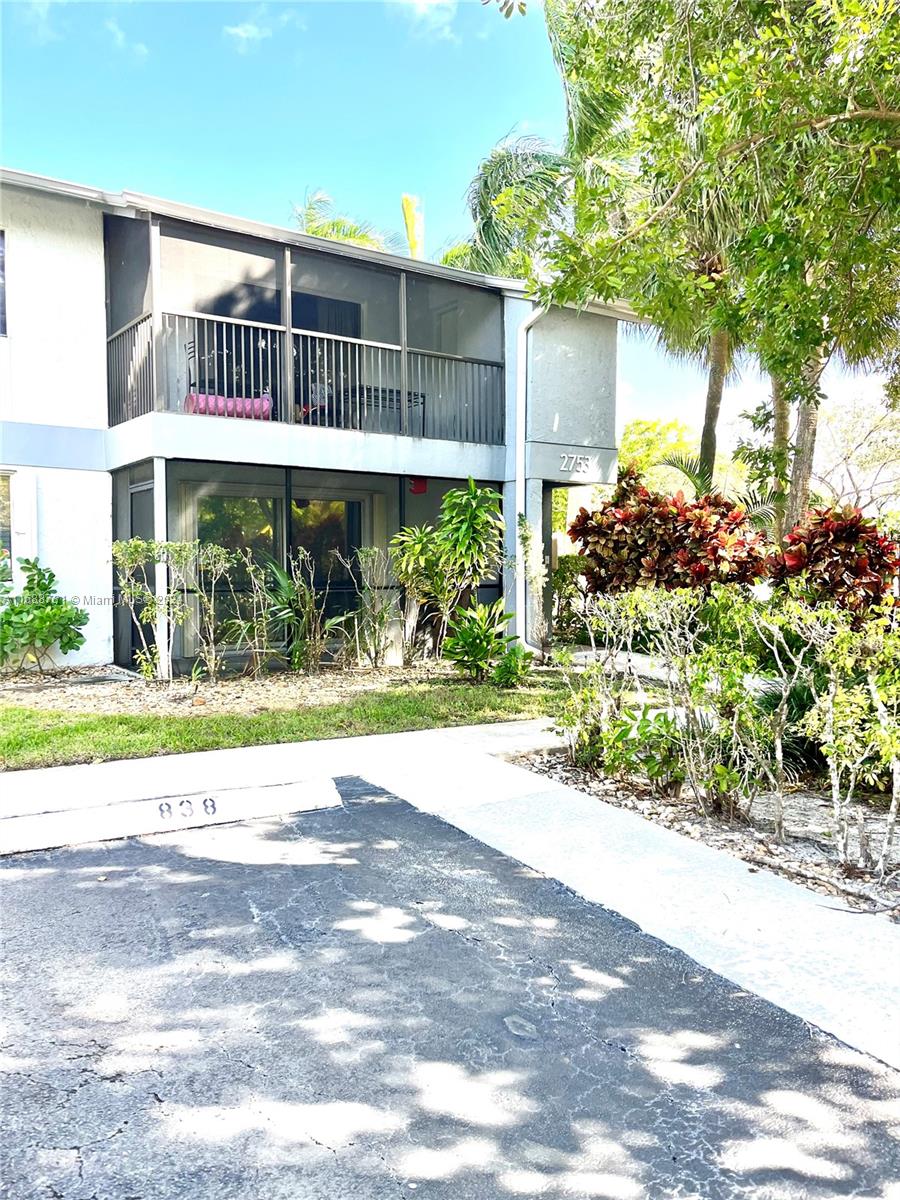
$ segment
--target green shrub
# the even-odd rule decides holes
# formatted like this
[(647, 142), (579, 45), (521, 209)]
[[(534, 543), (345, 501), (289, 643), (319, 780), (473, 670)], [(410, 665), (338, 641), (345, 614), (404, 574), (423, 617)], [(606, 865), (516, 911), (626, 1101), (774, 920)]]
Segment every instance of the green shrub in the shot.
[(447, 638), (444, 643), (444, 655), (462, 672), (475, 682), (483, 682), (489, 672), (502, 657), (508, 647), (515, 639), (506, 635), (505, 629), (513, 614), (503, 612), (502, 598), (489, 605), (478, 603), (467, 609), (459, 608), (451, 619)]
[(521, 643), (511, 642), (494, 668), (491, 681), (501, 688), (516, 688), (525, 682), (530, 672), (534, 656), (532, 652), (527, 650)]
[(0, 581), (0, 668), (13, 667), (18, 672), (31, 662), (42, 671), (50, 659), (50, 653), (56, 645), (63, 654), (79, 649), (86, 640), (80, 630), (88, 623), (89, 615), (73, 603), (57, 594), (55, 573), (39, 565), (38, 560), (17, 559), (25, 577), (25, 585), (20, 595), (13, 595), (8, 556), (4, 556), (4, 563)]
[(405, 591), (404, 622), (404, 659), (411, 662), (418, 648), (417, 634), (420, 609), (427, 604), (430, 610), (434, 654), (439, 655), (452, 612), (481, 581), (492, 576), (502, 562), (503, 552), (502, 539), (504, 524), (500, 513), (501, 497), (493, 488), (479, 488), (470, 477), (465, 488), (448, 490), (443, 499), (437, 526), (409, 527), (399, 530), (390, 543), (391, 562), (395, 577)]
[(605, 773), (643, 778), (658, 792), (669, 795), (679, 795), (685, 778), (681, 755), (681, 743), (676, 718), (667, 711), (653, 711), (646, 705), (640, 710), (626, 708), (599, 736), (599, 757)]
[(582, 555), (567, 554), (560, 557), (550, 577), (553, 603), (553, 633), (555, 638), (573, 641), (587, 641), (584, 586), (581, 582), (584, 572), (585, 561)]
[(314, 560), (307, 550), (299, 547), (290, 558), (288, 571), (270, 556), (266, 562), (266, 589), (270, 604), (268, 616), (274, 627), (275, 639), (283, 641), (287, 650), (289, 664), (292, 670), (313, 673), (319, 670), (327, 640), (343, 630), (346, 619), (343, 615), (325, 617), (330, 578), (324, 589), (316, 589)]

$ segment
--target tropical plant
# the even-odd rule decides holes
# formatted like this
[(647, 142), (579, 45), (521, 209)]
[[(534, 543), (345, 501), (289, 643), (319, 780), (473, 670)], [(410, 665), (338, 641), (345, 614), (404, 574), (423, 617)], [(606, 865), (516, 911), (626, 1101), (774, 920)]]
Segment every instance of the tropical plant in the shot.
[(685, 778), (681, 755), (681, 742), (676, 716), (645, 704), (640, 710), (628, 706), (597, 735), (597, 752), (604, 772), (608, 774), (644, 778), (660, 795), (679, 796)]
[(397, 235), (384, 233), (376, 229), (370, 222), (357, 220), (337, 212), (332, 198), (323, 190), (319, 189), (307, 193), (302, 206), (294, 205), (294, 217), (300, 231), (309, 235), (350, 244), (373, 250), (395, 253), (403, 253), (403, 240)]
[[(768, 529), (775, 520), (779, 497), (775, 488), (749, 487), (733, 495), (734, 504), (745, 509), (750, 523), (755, 529)], [(668, 453), (659, 460), (661, 465), (671, 468), (684, 475), (694, 489), (697, 499), (718, 494), (715, 487), (713, 472), (702, 460), (700, 456), (686, 455), (679, 453)]]
[(647, 491), (634, 472), (627, 470), (620, 474), (618, 486), (611, 499), (591, 514), (583, 508), (569, 529), (570, 539), (580, 546), (588, 592), (613, 592), (637, 588), (661, 588), (708, 587), (715, 582), (751, 582), (765, 575), (768, 549), (764, 535), (753, 529), (746, 509), (722, 496), (706, 496), (690, 502), (680, 493), (668, 498)]
[(513, 614), (503, 612), (502, 598), (489, 605), (478, 603), (469, 608), (458, 608), (452, 618), (444, 645), (444, 655), (463, 673), (474, 682), (481, 684), (516, 639), (506, 634), (505, 630)]
[(495, 572), (502, 562), (502, 539), (504, 524), (501, 514), (501, 496), (494, 488), (480, 488), (470, 476), (465, 487), (450, 490), (444, 495), (441, 506), (438, 530), (442, 560), (452, 573), (460, 593), (473, 589)]
[(323, 587), (316, 584), (316, 560), (306, 549), (296, 548), (290, 557), (287, 571), (274, 558), (266, 562), (269, 579), (268, 592), (270, 603), (269, 615), (275, 628), (276, 638), (284, 644), (288, 662), (293, 671), (318, 672), (328, 640), (343, 630), (347, 618), (342, 615), (326, 616), (330, 587), (330, 573)]
[(516, 688), (525, 683), (530, 673), (534, 655), (518, 642), (510, 643), (494, 667), (491, 677), (493, 683), (502, 688)]
[(56, 577), (53, 571), (40, 565), (37, 559), (18, 558), (18, 563), (24, 577), (24, 585), (20, 594), (13, 594), (8, 555), (4, 552), (0, 565), (0, 670), (12, 667), (18, 672), (32, 664), (42, 673), (52, 661), (52, 651), (56, 648), (64, 655), (78, 649), (86, 642), (81, 630), (89, 620), (88, 613), (69, 600), (58, 595)]
[(427, 525), (402, 528), (392, 539), (389, 548), (394, 576), (403, 590), (403, 665), (409, 665), (420, 650), (419, 617), (423, 606), (442, 592), (440, 550), (434, 527)]
[(832, 604), (856, 614), (863, 614), (890, 594), (900, 569), (900, 546), (880, 532), (875, 521), (865, 517), (859, 509), (848, 506), (842, 509), (818, 508), (808, 513), (805, 519), (786, 535), (784, 548), (770, 559), (769, 572), (774, 582), (781, 582), (792, 578), (801, 581), (803, 594), (811, 604)]
[(468, 189), (467, 203), (474, 227), (470, 238), (449, 248), (441, 258), (443, 264), (489, 274), (516, 277), (529, 275), (533, 268), (533, 222), (561, 219), (566, 207), (566, 182), (569, 172), (566, 156), (540, 138), (528, 137), (498, 144), (481, 163)]
[(434, 653), (439, 656), (451, 614), (480, 584), (495, 572), (502, 562), (502, 537), (504, 526), (500, 511), (500, 495), (493, 488), (479, 488), (470, 477), (465, 487), (448, 491), (443, 498), (437, 526), (409, 527), (401, 530), (391, 541), (391, 559), (396, 577), (406, 590), (404, 643), (412, 647), (420, 609), (426, 603), (432, 610), (432, 638)]
[(357, 662), (377, 668), (383, 666), (391, 643), (391, 629), (397, 613), (397, 597), (390, 581), (390, 556), (378, 547), (365, 547), (357, 550), (350, 560), (338, 553), (337, 558), (342, 562), (354, 584), (357, 596), (357, 610), (348, 617), (348, 642)]

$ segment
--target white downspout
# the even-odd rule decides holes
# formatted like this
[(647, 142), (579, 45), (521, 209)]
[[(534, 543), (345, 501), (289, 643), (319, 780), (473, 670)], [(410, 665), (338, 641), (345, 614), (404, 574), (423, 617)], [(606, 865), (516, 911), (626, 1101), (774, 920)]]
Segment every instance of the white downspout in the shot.
[(515, 577), (515, 610), (521, 631), (519, 641), (534, 652), (537, 648), (529, 645), (527, 638), (528, 633), (525, 565), (520, 560), (520, 551), (518, 533), (518, 514), (526, 514), (526, 430), (527, 408), (528, 352), (528, 336), (531, 329), (544, 314), (546, 309), (536, 308), (519, 324), (516, 337), (515, 452), (515, 512), (512, 517), (516, 524), (515, 535), (517, 566)]

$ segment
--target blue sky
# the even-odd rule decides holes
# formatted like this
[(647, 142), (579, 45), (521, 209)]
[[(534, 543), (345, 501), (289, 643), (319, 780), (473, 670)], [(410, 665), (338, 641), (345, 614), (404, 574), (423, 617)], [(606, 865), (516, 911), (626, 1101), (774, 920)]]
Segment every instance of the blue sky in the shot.
[(118, 2), (16, 0), (3, 6), (3, 159), (8, 165), (112, 188), (152, 193), (279, 224), (290, 224), (292, 201), (300, 202), (308, 188), (323, 188), (342, 210), (394, 231), (401, 227), (400, 194), (415, 193), (423, 199), (429, 254), (468, 231), (464, 194), (478, 160), (509, 133), (536, 133), (558, 140), (563, 128), (562, 99), (538, 4), (523, 18), (508, 21), (476, 0), (461, 2), (321, 0), (315, 3)]
[[(107, 188), (139, 191), (281, 225), (291, 224), (292, 204), (319, 187), (333, 196), (339, 210), (393, 232), (401, 229), (400, 196), (410, 191), (423, 201), (427, 250), (432, 255), (470, 230), (464, 194), (479, 161), (501, 138), (529, 134), (559, 141), (565, 124), (561, 88), (551, 57), (539, 0), (529, 0), (527, 16), (504, 20), (495, 6), (471, 0), (320, 0), (316, 2), (219, 3), (215, 0), (0, 0), (2, 27), (2, 116), (0, 158), (4, 165)], [(647, 344), (626, 339), (620, 357), (620, 423), (633, 415), (701, 422), (705, 381), (694, 367), (673, 363)], [(722, 439), (733, 442), (738, 412), (759, 402), (767, 389), (752, 373), (727, 393), (723, 412)]]

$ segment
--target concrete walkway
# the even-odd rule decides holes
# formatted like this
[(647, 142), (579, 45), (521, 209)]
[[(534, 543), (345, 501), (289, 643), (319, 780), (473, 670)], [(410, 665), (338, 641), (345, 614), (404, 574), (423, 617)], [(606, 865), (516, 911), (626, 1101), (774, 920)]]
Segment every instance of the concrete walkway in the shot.
[[(79, 841), (162, 831), (159, 804), (183, 797), (226, 797), (217, 814), (224, 822), (276, 811), (300, 811), (339, 804), (332, 779), (353, 774), (440, 818), (541, 873), (554, 877), (582, 896), (624, 916), (719, 974), (894, 1067), (900, 1068), (900, 929), (883, 918), (848, 910), (838, 900), (814, 893), (766, 872), (751, 873), (742, 861), (502, 760), (503, 756), (554, 743), (545, 722), (520, 723), (211, 752), (173, 757), (11, 773), (3, 777), (4, 819), (0, 820), (0, 853), (72, 842), (72, 827), (80, 829)], [(170, 828), (211, 823), (202, 817), (179, 819), (174, 805)], [(66, 837), (53, 840), (53, 828), (66, 829)]]

